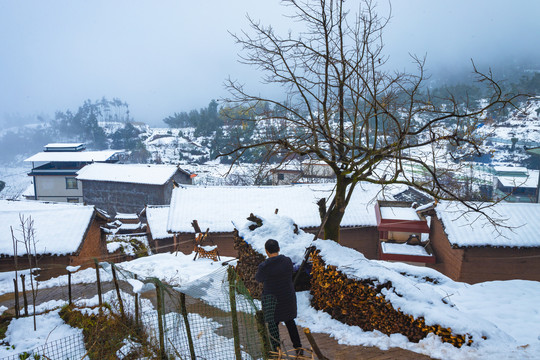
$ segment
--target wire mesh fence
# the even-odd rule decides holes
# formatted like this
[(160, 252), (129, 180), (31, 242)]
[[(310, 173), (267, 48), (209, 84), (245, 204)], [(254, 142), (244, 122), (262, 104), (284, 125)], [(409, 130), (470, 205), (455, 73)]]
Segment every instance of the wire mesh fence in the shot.
[[(113, 281), (98, 281), (94, 284), (74, 285), (69, 289), (65, 286), (49, 291), (43, 298), (55, 298), (63, 300), (64, 305), (69, 302), (67, 295), (71, 294), (72, 302), (83, 308), (90, 298), (98, 296), (100, 314), (102, 305), (108, 311), (125, 320), (125, 325), (133, 328), (132, 334), (112, 345), (107, 351), (111, 355), (104, 357), (102, 348), (97, 352), (89, 348), (103, 345), (90, 344), (84, 335), (70, 337), (51, 342), (26, 352), (10, 356), (4, 359), (74, 359), (121, 358), (200, 359), (269, 359), (270, 344), (267, 330), (259, 301), (252, 298), (232, 266), (221, 266), (217, 271), (189, 283), (174, 287), (163, 282), (156, 278), (144, 278), (110, 263), (99, 263), (99, 271), (105, 279), (112, 274)], [(138, 351), (137, 348), (143, 345), (152, 348), (150, 352)], [(144, 339), (139, 338), (143, 334)]]

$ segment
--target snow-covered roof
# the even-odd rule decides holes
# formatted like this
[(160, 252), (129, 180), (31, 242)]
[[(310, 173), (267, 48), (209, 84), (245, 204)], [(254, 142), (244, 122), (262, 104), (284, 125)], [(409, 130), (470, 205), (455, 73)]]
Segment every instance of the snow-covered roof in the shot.
[(513, 247), (540, 247), (540, 204), (530, 203), (512, 203), (500, 202), (484, 211), (500, 226), (496, 227), (490, 223), (486, 217), (476, 212), (467, 212), (467, 208), (459, 202), (441, 201), (435, 208), (438, 217), (442, 222), (450, 243), (459, 247), (482, 246)]
[(412, 255), (413, 256), (430, 256), (430, 255), (423, 246), (419, 245), (411, 245), (404, 243), (399, 243), (381, 242), (381, 249), (384, 254)]
[(121, 152), (120, 150), (105, 150), (101, 151), (78, 151), (70, 152), (72, 151), (58, 152), (51, 151), (41, 152), (36, 154), (24, 160), (26, 162), (95, 162), (106, 161), (110, 159), (115, 155)]
[(382, 219), (401, 220), (413, 220), (417, 221), (421, 220), (417, 213), (415, 208), (409, 207), (386, 206), (381, 206), (380, 209)]
[[(167, 229), (172, 232), (194, 232), (190, 222), (197, 220), (201, 228), (208, 228), (213, 232), (232, 232), (236, 224), (243, 224), (250, 213), (263, 216), (273, 214), (277, 208), (280, 215), (289, 216), (294, 218), (298, 226), (305, 228), (319, 226), (321, 221), (316, 203), (321, 198), (332, 198), (335, 184), (328, 184), (255, 187), (257, 186), (211, 187), (185, 186), (173, 190), (168, 220)], [(341, 226), (348, 227), (376, 226), (376, 220), (374, 207), (375, 201), (380, 198), (381, 187), (377, 185), (368, 183), (362, 183), (357, 185), (342, 221)], [(389, 190), (385, 190), (386, 200), (393, 200)], [(401, 192), (404, 188), (395, 188), (394, 192)]]
[[(94, 207), (77, 204), (59, 203), (47, 203), (35, 201), (16, 201), (0, 200), (0, 254), (11, 256), (14, 254), (10, 227), (13, 227), (15, 238), (22, 240), (20, 216), (33, 219), (34, 225), (37, 253), (61, 255), (75, 253), (79, 247), (89, 226), (94, 213)], [(23, 244), (19, 244), (17, 254), (22, 255), (26, 254)]]
[(161, 239), (168, 238), (172, 236), (171, 234), (167, 232), (167, 222), (169, 210), (169, 206), (149, 205), (146, 208), (146, 214), (147, 220), (151, 235), (153, 239)]
[(48, 143), (48, 144), (43, 147), (45, 148), (76, 148), (84, 146), (84, 143)]
[(538, 186), (539, 170), (528, 170), (528, 172), (526, 171), (527, 176), (497, 176), (497, 178), (501, 183), (505, 187), (512, 187), (531, 188), (535, 188)]
[(163, 185), (178, 171), (178, 167), (173, 165), (129, 164), (94, 163), (84, 167), (77, 172), (77, 180), (101, 181), (116, 182), (133, 183), (155, 185)]
[(500, 173), (520, 173), (527, 174), (527, 168), (525, 167), (521, 167), (501, 166), (494, 166), (494, 168), (495, 172)]
[(137, 214), (133, 213), (118, 213), (115, 215), (115, 219), (132, 220), (138, 220), (139, 218)]

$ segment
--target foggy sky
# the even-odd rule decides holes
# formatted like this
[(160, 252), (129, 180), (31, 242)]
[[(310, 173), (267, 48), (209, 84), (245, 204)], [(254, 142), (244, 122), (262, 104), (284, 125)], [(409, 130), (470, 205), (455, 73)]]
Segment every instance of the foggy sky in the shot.
[[(206, 106), (211, 99), (227, 96), (222, 84), (228, 75), (243, 82), (256, 91), (265, 93), (258, 80), (259, 72), (238, 63), (238, 48), (227, 31), (237, 33), (247, 28), (246, 13), (265, 24), (271, 24), (284, 33), (292, 26), (282, 15), (286, 11), (277, 0), (165, 0), (153, 1), (131, 0), (64, 0), (0, 0), (0, 117), (16, 114), (23, 116), (44, 113), (53, 116), (56, 110), (76, 109), (84, 100), (116, 97), (129, 103), (132, 117), (136, 120), (164, 126), (161, 120), (172, 113)], [(470, 66), (471, 57), (480, 65), (523, 61), (539, 65), (540, 0), (509, 1), (505, 0), (393, 0), (392, 5), (392, 20), (385, 33), (385, 41), (392, 67), (401, 70), (410, 66), (409, 53), (427, 56), (427, 68), (435, 73), (452, 74)], [(381, 13), (387, 13), (387, 1), (380, 4)], [(347, 4), (355, 4), (355, 0), (349, 0)]]

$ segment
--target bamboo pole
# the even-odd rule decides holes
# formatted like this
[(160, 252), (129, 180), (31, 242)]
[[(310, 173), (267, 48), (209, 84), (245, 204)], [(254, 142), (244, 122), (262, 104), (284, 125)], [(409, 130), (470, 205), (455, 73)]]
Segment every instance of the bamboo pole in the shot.
[(186, 306), (185, 295), (184, 293), (180, 293), (180, 299), (181, 313), (184, 319), (184, 322), (190, 351), (190, 355), (192, 360), (196, 360), (196, 358), (194, 346), (191, 332), (190, 325), (188, 319), (188, 315)]
[[(23, 274), (20, 275), (21, 279), (22, 285), (23, 301), (25, 313), (25, 316), (28, 316), (28, 304), (27, 295), (25, 289), (25, 275)], [(35, 313), (35, 308), (34, 311)]]
[(100, 280), (99, 265), (99, 264), (96, 258), (94, 258), (96, 272), (97, 282), (98, 299), (99, 303), (100, 312), (103, 304), (102, 299), (102, 293)]
[(18, 318), (19, 318), (20, 314), (19, 299), (18, 287), (18, 283), (16, 278), (13, 279), (14, 286), (15, 312), (15, 317)]
[(234, 343), (235, 355), (237, 360), (241, 360), (240, 342), (237, 312), (236, 305), (236, 295), (235, 297), (236, 290), (235, 286), (236, 274), (233, 267), (229, 265), (228, 270), (229, 292), (230, 305), (231, 307), (232, 327), (233, 331)]
[(71, 271), (68, 270), (68, 293), (69, 305), (73, 304), (72, 303), (72, 295), (71, 278)]
[(322, 353), (319, 348), (315, 341), (315, 340), (309, 328), (304, 328), (304, 332), (314, 352), (319, 360), (328, 360)]
[(163, 318), (162, 320), (163, 315), (162, 290), (157, 281), (155, 281), (156, 293), (157, 298), (156, 300), (157, 302), (158, 320), (159, 342), (160, 346), (159, 351), (159, 355), (161, 359), (166, 359), (165, 344), (164, 339)]
[(265, 322), (264, 317), (264, 313), (261, 309), (256, 312), (256, 318), (257, 328), (259, 335), (261, 339), (263, 360), (268, 360), (270, 352), (271, 351), (271, 347), (267, 328)]
[(111, 265), (113, 280), (115, 287), (119, 303), (120, 310), (122, 318), (123, 319), (125, 319), (125, 316), (123, 302), (120, 291), (119, 284), (117, 278), (115, 265), (112, 262)]
[[(138, 328), (139, 324), (139, 294), (135, 292), (135, 319), (136, 325)], [(138, 278), (137, 274), (134, 274), (134, 278), (136, 279)]]

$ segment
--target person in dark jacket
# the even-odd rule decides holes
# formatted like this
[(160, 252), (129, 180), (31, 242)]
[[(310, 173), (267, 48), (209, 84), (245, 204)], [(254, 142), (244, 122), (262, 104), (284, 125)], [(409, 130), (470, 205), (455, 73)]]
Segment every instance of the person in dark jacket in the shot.
[(301, 340), (294, 320), (297, 315), (297, 310), (296, 295), (292, 279), (293, 273), (293, 265), (290, 258), (279, 254), (280, 249), (278, 241), (270, 238), (265, 244), (265, 250), (269, 258), (259, 265), (255, 278), (258, 281), (263, 283), (262, 302), (265, 315), (265, 319), (268, 324), (273, 349), (276, 350), (280, 343), (278, 326), (279, 322), (285, 322), (290, 338), (295, 349), (297, 349), (298, 354), (301, 350)]

